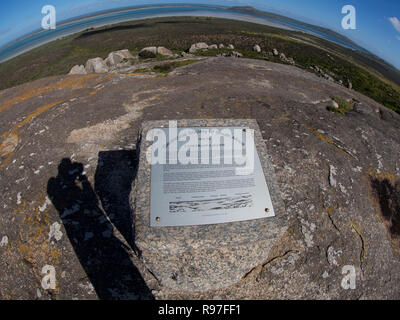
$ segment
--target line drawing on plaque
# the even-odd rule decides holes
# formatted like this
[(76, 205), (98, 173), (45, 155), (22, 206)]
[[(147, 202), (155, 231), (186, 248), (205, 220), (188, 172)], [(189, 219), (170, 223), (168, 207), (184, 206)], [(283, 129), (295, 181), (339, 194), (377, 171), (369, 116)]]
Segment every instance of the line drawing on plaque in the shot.
[(215, 210), (233, 209), (251, 207), (253, 206), (253, 199), (252, 195), (248, 194), (241, 195), (228, 197), (223, 197), (212, 199), (197, 200), (179, 201), (169, 202), (169, 213), (176, 213), (193, 212)]

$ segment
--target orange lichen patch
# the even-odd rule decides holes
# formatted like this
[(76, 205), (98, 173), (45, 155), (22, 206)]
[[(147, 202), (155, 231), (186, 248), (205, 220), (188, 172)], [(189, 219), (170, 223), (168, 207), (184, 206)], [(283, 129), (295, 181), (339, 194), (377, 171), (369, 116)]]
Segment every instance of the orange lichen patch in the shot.
[[(3, 133), (0, 137), (1, 144), (0, 145), (0, 157), (4, 158), (0, 165), (0, 169), (7, 165), (12, 158), (12, 153), (18, 145), (19, 139), (20, 129), (27, 124), (28, 124), (34, 119), (53, 107), (62, 103), (63, 103), (76, 96), (70, 96), (63, 100), (59, 100), (45, 105), (38, 108), (26, 116), (24, 120), (20, 121), (9, 130)], [(29, 91), (24, 95), (5, 102), (0, 108), (0, 112), (1, 112), (7, 109), (17, 102), (21, 102), (40, 94), (51, 90), (60, 89), (68, 89), (92, 87), (99, 82), (116, 76), (113, 74), (108, 74), (91, 83), (87, 81), (91, 79), (99, 78), (99, 74), (90, 74), (77, 77), (76, 76), (68, 77), (46, 87), (31, 91)], [(96, 90), (88, 93), (92, 95), (104, 88), (100, 88)]]
[(28, 202), (24, 200), (20, 205), (17, 205), (19, 206), (15, 209), (13, 211), (14, 214), (19, 214), (24, 212), (27, 206)]
[(52, 90), (63, 89), (73, 89), (85, 87), (89, 86), (88, 80), (95, 78), (99, 76), (98, 74), (91, 74), (87, 75), (83, 75), (78, 77), (67, 77), (56, 82), (50, 85), (46, 86), (42, 88), (36, 88), (34, 87), (29, 90), (24, 91), (24, 93), (16, 97), (6, 101), (1, 104), (0, 109), (0, 113), (8, 109), (14, 105), (32, 98)]
[[(14, 214), (23, 214), (24, 222), (41, 227), (44, 225), (49, 227), (48, 213), (47, 209), (40, 213), (38, 206), (46, 201), (47, 190), (44, 189), (33, 199), (30, 201), (25, 200), (20, 203), (14, 211)], [(36, 206), (32, 207), (32, 203), (38, 204)], [(46, 232), (42, 234), (47, 235)]]
[(55, 265), (59, 264), (59, 261), (60, 251), (55, 249), (49, 249), (47, 243), (43, 243), (42, 246), (43, 251), (49, 256), (51, 257), (51, 259)]
[(54, 265), (59, 264), (60, 260), (61, 252), (53, 247), (49, 238), (50, 222), (48, 216), (49, 214), (47, 209), (42, 212), (41, 213), (38, 207), (40, 204), (46, 201), (46, 190), (42, 190), (32, 201), (25, 201), (18, 206), (13, 212), (22, 216), (23, 225), (20, 230), (20, 240), (17, 246), (17, 251), (23, 259), (35, 266), (39, 266), (46, 262)]
[(392, 184), (394, 185), (396, 182), (396, 181), (400, 179), (400, 175), (397, 175), (393, 172), (381, 172), (379, 173), (374, 170), (370, 168), (366, 169), (366, 174), (373, 178), (379, 179), (382, 180), (386, 179), (387, 180)]
[(17, 123), (11, 130), (11, 132), (16, 132), (23, 126), (31, 122), (32, 120), (51, 108), (64, 102), (63, 100), (59, 100), (57, 101), (56, 101), (40, 107), (35, 110), (31, 113), (26, 116), (25, 119)]
[(130, 73), (126, 74), (126, 76), (131, 77), (140, 76), (138, 75), (143, 75), (146, 73)]
[(112, 73), (108, 73), (110, 74), (107, 74), (100, 79), (103, 80), (104, 80), (115, 77), (116, 76), (118, 75), (113, 73)]
[[(38, 108), (31, 113), (27, 115), (25, 119), (19, 122), (12, 128), (8, 131), (3, 133), (0, 137), (2, 141), (0, 145), (0, 156), (5, 158), (0, 165), (0, 169), (8, 164), (12, 157), (12, 152), (16, 147), (18, 143), (19, 138), (18, 137), (20, 133), (20, 129), (25, 125), (31, 122), (32, 120), (51, 108), (65, 101), (60, 100), (55, 102), (42, 106)], [(13, 142), (15, 144), (10, 144)]]
[(352, 221), (347, 224), (352, 228), (359, 234), (363, 233), (362, 232), (362, 228), (354, 222)]
[(367, 251), (366, 243), (362, 235), (362, 228), (355, 223), (355, 222), (352, 221), (348, 223), (348, 224), (353, 231), (355, 231), (355, 232), (361, 240), (361, 247), (360, 260), (361, 264), (363, 261), (364, 263), (365, 255)]
[(31, 248), (21, 243), (20, 243), (17, 249), (17, 251), (21, 256), (22, 258), (32, 264), (34, 264), (34, 260), (33, 257), (32, 259)]
[(286, 122), (291, 120), (288, 116), (287, 118), (287, 114), (285, 114), (281, 116), (280, 117), (273, 120), (274, 122), (279, 123)]
[(89, 95), (93, 95), (99, 92), (102, 88), (99, 88), (93, 91), (89, 92)]
[[(94, 83), (91, 87), (92, 87), (98, 83), (99, 83), (107, 79), (112, 78), (116, 76), (115, 74), (108, 74), (104, 76)], [(100, 91), (104, 88), (104, 87), (105, 86), (101, 87), (89, 92), (89, 95), (93, 95)]]
[(317, 129), (313, 128), (310, 126), (306, 125), (307, 128), (313, 133), (322, 141), (323, 141), (332, 145), (337, 149), (342, 152), (354, 158), (354, 156), (350, 153), (346, 149), (342, 147), (337, 145), (334, 141), (329, 138), (325, 136)]
[(16, 147), (18, 144), (18, 137), (16, 134), (10, 133), (4, 140), (2, 144), (0, 146), (0, 157), (6, 156), (12, 152), (13, 152)]

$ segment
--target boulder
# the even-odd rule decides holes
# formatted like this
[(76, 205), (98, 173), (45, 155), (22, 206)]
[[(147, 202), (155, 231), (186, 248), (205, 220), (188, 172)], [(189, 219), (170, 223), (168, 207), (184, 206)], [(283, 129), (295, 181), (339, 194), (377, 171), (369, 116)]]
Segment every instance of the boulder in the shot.
[(139, 53), (139, 57), (144, 58), (155, 58), (157, 54), (157, 47), (153, 46), (149, 47), (146, 47), (142, 49)]
[(223, 45), (222, 43), (218, 45), (219, 49), (225, 48), (224, 43)]
[(116, 66), (125, 60), (134, 59), (133, 55), (127, 49), (123, 49), (125, 50), (122, 50), (111, 52), (105, 60), (106, 65), (109, 67), (114, 67)]
[(286, 59), (287, 61), (286, 55), (284, 53), (280, 53), (279, 56), (280, 59), (285, 61)]
[(352, 82), (351, 84), (350, 80), (348, 80), (348, 87), (351, 91), (352, 89)]
[(170, 56), (168, 57), (174, 56), (173, 52), (168, 49), (164, 47), (157, 47), (157, 54), (159, 54), (163, 56)]
[(115, 52), (123, 57), (123, 58), (128, 59), (133, 59), (135, 58), (128, 49), (124, 49), (122, 50), (121, 50)]
[(234, 49), (236, 48), (232, 45), (234, 44), (229, 44), (228, 47), (228, 49)]
[(274, 56), (278, 56), (279, 55), (279, 51), (278, 50), (274, 48), (272, 52)]
[(181, 57), (188, 58), (194, 57), (192, 56), (194, 55), (185, 52), (181, 52)]
[[(379, 118), (380, 116), (381, 111), (379, 107), (370, 104), (362, 103), (356, 103), (354, 106), (353, 110), (358, 113), (361, 114), (368, 115), (370, 116)], [(384, 108), (383, 110), (389, 110), (385, 108)]]
[(87, 74), (85, 67), (82, 65), (76, 65), (70, 70), (69, 74), (72, 75), (78, 75)]
[(258, 53), (262, 52), (261, 51), (261, 47), (260, 46), (256, 44), (255, 46), (254, 44), (253, 51), (254, 51)]
[(292, 65), (295, 65), (295, 62), (293, 58), (288, 58), (287, 61), (289, 63)]
[(337, 102), (333, 100), (332, 100), (328, 102), (328, 106), (326, 106), (332, 108), (336, 109), (339, 109), (339, 106)]
[(334, 80), (331, 76), (326, 73), (323, 73), (322, 76), (326, 79), (330, 81), (334, 81)]
[(235, 51), (233, 51), (225, 55), (228, 57), (233, 57), (238, 58), (243, 57), (243, 54), (239, 52)]
[(189, 53), (193, 53), (197, 51), (198, 50), (203, 50), (208, 49), (208, 45), (207, 44), (203, 42), (198, 42), (200, 43), (192, 44), (192, 45), (189, 50)]
[(89, 59), (86, 63), (85, 69), (88, 74), (93, 73), (106, 73), (108, 72), (108, 68), (105, 62), (102, 58), (98, 57), (97, 58)]
[(381, 108), (376, 108), (376, 115), (378, 115), (382, 120), (389, 121), (395, 121), (397, 120), (394, 120), (398, 118), (398, 114), (394, 111), (382, 106)]
[(213, 44), (209, 46), (208, 49), (218, 49), (218, 46), (215, 44)]

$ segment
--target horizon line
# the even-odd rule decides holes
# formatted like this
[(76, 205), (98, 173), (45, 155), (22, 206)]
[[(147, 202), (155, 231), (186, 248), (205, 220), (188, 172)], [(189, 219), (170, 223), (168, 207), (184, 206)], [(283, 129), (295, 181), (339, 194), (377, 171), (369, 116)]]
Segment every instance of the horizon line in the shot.
[[(302, 21), (296, 18), (292, 18), (281, 13), (275, 13), (271, 11), (261, 10), (249, 5), (237, 6), (230, 6), (202, 4), (186, 3), (179, 4), (175, 3), (167, 4), (148, 4), (124, 7), (120, 7), (113, 9), (96, 11), (61, 20), (57, 25), (62, 26), (74, 22), (86, 19), (123, 11), (136, 10), (151, 8), (174, 7), (195, 7), (210, 8), (227, 9), (244, 8), (253, 9), (262, 13), (269, 13), (305, 24), (316, 27), (325, 29), (335, 33), (345, 38), (350, 41), (358, 47), (356, 51), (362, 52), (360, 49), (364, 50), (365, 52), (378, 58), (400, 72), (400, 69), (386, 59), (382, 57), (377, 53), (372, 52), (361, 45), (358, 40), (354, 40), (345, 35), (342, 34), (330, 27), (325, 26)], [(31, 32), (25, 34), (0, 46), (0, 51), (5, 49), (32, 35), (47, 31), (41, 28), (39, 28)], [(38, 45), (2, 61), (0, 61), (0, 64), (45, 44), (56, 40), (63, 37), (60, 37)], [(141, 19), (134, 19), (114, 23), (116, 24), (131, 21), (148, 19), (150, 18), (143, 18)], [(326, 38), (325, 40), (346, 48), (346, 46)], [(319, 35), (311, 34), (322, 39), (325, 39)], [(105, 25), (98, 26), (95, 28), (100, 28), (109, 24), (103, 24)], [(244, 20), (251, 23), (260, 24), (260, 23)], [(295, 31), (310, 34), (303, 31), (293, 30)], [(79, 31), (65, 36), (67, 36), (81, 32)], [(240, 21), (240, 19), (231, 18), (234, 20)], [(280, 29), (284, 29), (281, 27), (274, 27)], [(351, 48), (347, 49), (356, 50)]]

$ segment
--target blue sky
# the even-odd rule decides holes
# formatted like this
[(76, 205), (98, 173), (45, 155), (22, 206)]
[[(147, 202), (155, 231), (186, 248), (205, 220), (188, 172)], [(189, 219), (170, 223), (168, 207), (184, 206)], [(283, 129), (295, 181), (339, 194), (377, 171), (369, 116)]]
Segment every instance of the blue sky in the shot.
[[(347, 36), (362, 46), (386, 60), (400, 69), (400, 0), (387, 0), (383, 1), (371, 0), (325, 0), (321, 1), (311, 0), (255, 0), (251, 1), (235, 0), (219, 0), (215, 1), (203, 0), (133, 0), (44, 0), (0, 0), (0, 46), (23, 35), (40, 28), (42, 16), (41, 10), (44, 5), (50, 4), (56, 7), (57, 13), (57, 22), (65, 19), (102, 10), (147, 4), (174, 3), (190, 3), (213, 4), (230, 6), (237, 5), (251, 5), (259, 9), (281, 14), (314, 24), (324, 26)], [(353, 5), (357, 12), (357, 30), (345, 30), (341, 28), (341, 21), (343, 16), (341, 12), (342, 7), (348, 4)]]

